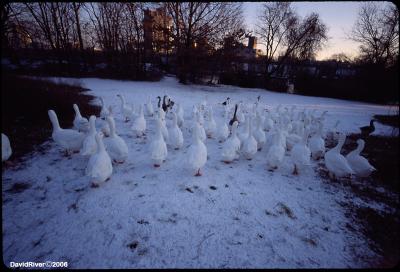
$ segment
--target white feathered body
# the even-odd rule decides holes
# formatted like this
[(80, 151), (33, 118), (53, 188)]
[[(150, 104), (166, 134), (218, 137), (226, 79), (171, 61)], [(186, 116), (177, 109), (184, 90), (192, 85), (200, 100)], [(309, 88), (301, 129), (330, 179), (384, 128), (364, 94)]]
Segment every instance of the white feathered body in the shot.
[[(92, 180), (96, 182), (102, 182), (108, 179), (111, 175), (113, 170), (112, 163), (110, 157), (107, 152), (104, 148), (104, 144), (101, 148), (99, 144), (98, 144), (97, 148), (97, 152), (91, 155), (86, 168), (85, 173), (87, 176), (91, 177)], [(102, 141), (100, 136), (95, 136), (100, 138), (100, 141)]]

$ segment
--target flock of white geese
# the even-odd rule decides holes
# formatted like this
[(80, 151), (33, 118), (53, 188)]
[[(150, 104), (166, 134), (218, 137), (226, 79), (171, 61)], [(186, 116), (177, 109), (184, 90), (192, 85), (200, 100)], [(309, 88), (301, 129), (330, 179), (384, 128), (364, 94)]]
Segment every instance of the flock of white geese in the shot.
[[(207, 162), (207, 152), (206, 139), (216, 139), (222, 146), (220, 160), (225, 163), (230, 163), (242, 157), (250, 161), (261, 149), (266, 149), (265, 164), (267, 169), (273, 171), (280, 167), (286, 154), (289, 154), (294, 176), (299, 174), (310, 165), (311, 160), (323, 160), (331, 178), (338, 178), (352, 176), (368, 177), (375, 169), (360, 153), (366, 143), (361, 139), (357, 140), (358, 147), (346, 156), (341, 155), (341, 150), (346, 138), (346, 134), (337, 132), (338, 120), (332, 130), (324, 134), (323, 125), (327, 111), (316, 115), (316, 110), (295, 112), (296, 106), (289, 108), (279, 105), (272, 109), (261, 103), (259, 96), (255, 103), (245, 104), (241, 101), (233, 105), (230, 98), (222, 103), (212, 105), (205, 100), (193, 106), (190, 120), (184, 118), (184, 110), (181, 104), (175, 103), (165, 94), (162, 100), (158, 96), (158, 104), (154, 108), (149, 96), (147, 102), (136, 107), (126, 102), (123, 95), (117, 94), (121, 102), (120, 112), (125, 124), (131, 123), (131, 131), (137, 137), (143, 137), (146, 133), (146, 123), (152, 121), (156, 123), (155, 134), (150, 136), (149, 157), (154, 167), (160, 167), (168, 157), (168, 148), (177, 150), (182, 149), (184, 140), (181, 129), (185, 122), (191, 122), (190, 128), (192, 139), (185, 160), (195, 176), (201, 176), (201, 170)], [(98, 132), (96, 128), (96, 116), (92, 115), (88, 119), (82, 116), (77, 105), (73, 105), (75, 116), (72, 129), (64, 129), (60, 127), (56, 113), (52, 109), (47, 112), (53, 127), (52, 138), (68, 155), (75, 151), (88, 158), (85, 174), (90, 177), (93, 186), (97, 186), (111, 177), (113, 170), (113, 163), (123, 163), (127, 160), (129, 151), (125, 140), (119, 136), (115, 124), (113, 109), (106, 106), (104, 100), (100, 98), (102, 106), (98, 120)], [(2, 161), (7, 160), (12, 153), (8, 137), (2, 133)], [(214, 118), (213, 106), (219, 108), (223, 118), (218, 125)], [(337, 145), (328, 151), (325, 146), (326, 139), (337, 141)], [(166, 119), (171, 119), (167, 124)]]

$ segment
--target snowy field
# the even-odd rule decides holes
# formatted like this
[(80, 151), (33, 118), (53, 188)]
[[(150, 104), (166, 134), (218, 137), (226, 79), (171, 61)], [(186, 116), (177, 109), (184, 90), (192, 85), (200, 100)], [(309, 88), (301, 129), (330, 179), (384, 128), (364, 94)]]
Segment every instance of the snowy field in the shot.
[[(8, 267), (10, 262), (43, 261), (67, 261), (71, 268), (319, 268), (369, 267), (377, 257), (361, 234), (347, 231), (346, 224), (352, 224), (339, 202), (350, 201), (357, 206), (367, 206), (379, 210), (388, 210), (384, 204), (372, 202), (367, 203), (319, 176), (317, 169), (323, 166), (323, 161), (312, 161), (312, 167), (297, 177), (284, 167), (273, 172), (267, 171), (265, 163), (266, 150), (259, 151), (251, 162), (242, 157), (231, 164), (221, 162), (221, 143), (214, 139), (206, 139), (209, 158), (199, 178), (183, 167), (191, 140), (192, 106), (205, 100), (212, 105), (217, 125), (223, 120), (221, 103), (229, 96), (233, 102), (254, 103), (260, 94), (262, 103), (272, 110), (280, 104), (289, 107), (296, 105), (296, 110), (317, 109), (316, 115), (328, 110), (323, 131), (329, 131), (337, 120), (341, 120), (337, 130), (348, 133), (358, 133), (358, 127), (368, 125), (373, 114), (390, 114), (391, 108), (378, 105), (334, 99), (293, 95), (221, 85), (217, 87), (178, 84), (175, 78), (167, 77), (159, 82), (140, 82), (94, 79), (61, 79), (65, 82), (79, 82), (91, 91), (87, 93), (104, 99), (106, 104), (114, 107), (117, 132), (129, 146), (129, 157), (125, 163), (114, 165), (112, 178), (97, 188), (91, 188), (88, 178), (83, 175), (88, 160), (76, 153), (67, 158), (52, 140), (45, 143), (46, 151), (34, 153), (18, 168), (5, 170), (2, 175), (3, 213), (3, 260)], [(155, 130), (155, 121), (147, 116), (147, 135), (143, 138), (133, 137), (130, 128), (132, 122), (123, 122), (117, 94), (123, 94), (128, 102), (136, 104), (147, 102), (147, 97), (152, 96), (153, 107), (156, 107), (156, 97), (165, 93), (184, 106), (185, 122), (183, 127), (184, 145), (182, 150), (168, 149), (167, 161), (158, 168), (154, 168), (150, 159), (149, 145)], [(375, 134), (389, 134), (392, 129), (377, 122)], [(16, 182), (28, 184), (23, 192), (16, 192), (10, 189)], [(97, 98), (93, 103), (101, 105)]]

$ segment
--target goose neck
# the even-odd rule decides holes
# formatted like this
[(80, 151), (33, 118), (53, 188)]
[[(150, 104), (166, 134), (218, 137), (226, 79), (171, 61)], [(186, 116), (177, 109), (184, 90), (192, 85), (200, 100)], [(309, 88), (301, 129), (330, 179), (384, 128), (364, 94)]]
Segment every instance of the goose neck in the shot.
[(60, 130), (61, 128), (59, 124), (59, 123), (56, 113), (52, 110), (51, 109), (48, 113), (53, 127), (53, 130)]
[(113, 119), (111, 118), (106, 119), (108, 120), (110, 128), (110, 136), (113, 137), (116, 135), (115, 128), (115, 123)]
[(96, 140), (98, 148), (98, 153), (103, 152), (105, 151), (104, 142), (103, 144), (102, 136), (100, 134), (96, 134)]

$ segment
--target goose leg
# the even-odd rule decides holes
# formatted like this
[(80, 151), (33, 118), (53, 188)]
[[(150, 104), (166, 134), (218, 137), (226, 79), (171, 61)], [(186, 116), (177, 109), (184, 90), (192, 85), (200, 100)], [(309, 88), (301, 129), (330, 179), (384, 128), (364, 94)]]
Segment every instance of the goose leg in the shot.
[(201, 176), (202, 174), (200, 172), (200, 167), (195, 175), (196, 176)]
[(298, 172), (296, 164), (294, 165), (294, 169), (293, 173), (294, 175), (298, 175)]

